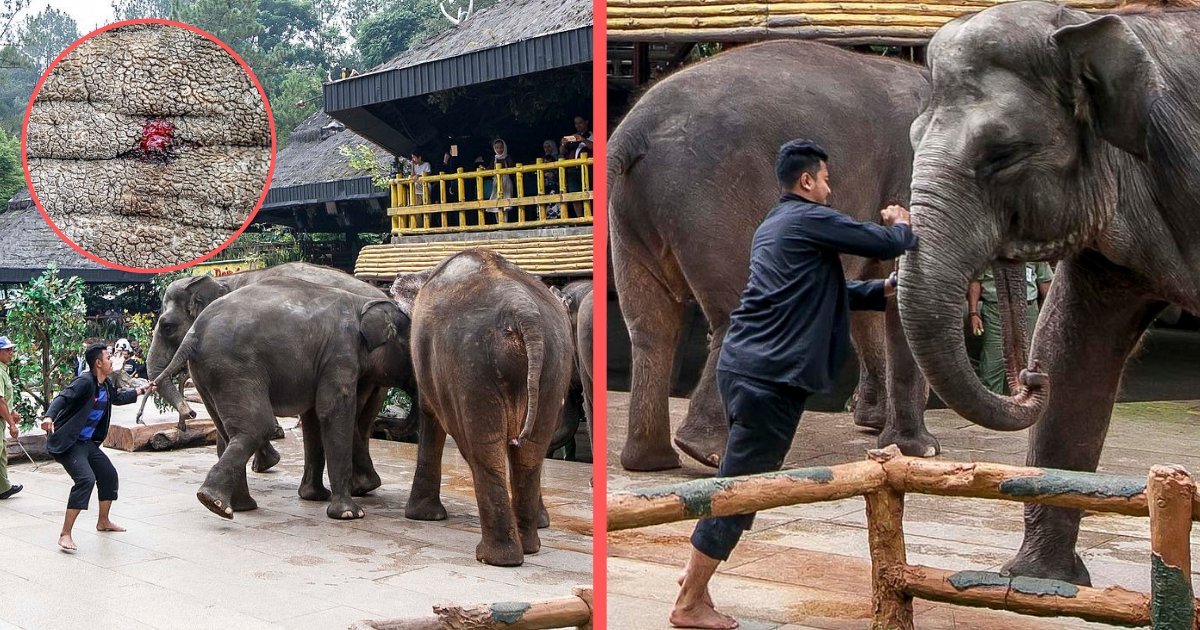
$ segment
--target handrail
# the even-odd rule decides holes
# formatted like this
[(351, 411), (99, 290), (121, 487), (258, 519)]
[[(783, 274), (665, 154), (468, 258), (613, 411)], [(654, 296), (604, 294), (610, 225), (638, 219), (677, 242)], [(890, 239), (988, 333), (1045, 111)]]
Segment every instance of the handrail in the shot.
[[(540, 157), (534, 164), (469, 171), (459, 167), (455, 173), (406, 177), (398, 175), (390, 182), (391, 206), (388, 210), (394, 236), (437, 233), (464, 232), (592, 224), (593, 194), (589, 170), (595, 161), (585, 153), (580, 157), (545, 163)], [(569, 175), (577, 175), (578, 191), (564, 192)], [(557, 190), (551, 192), (546, 183), (551, 171), (557, 180)], [(527, 190), (525, 175), (533, 175), (533, 190)], [(491, 180), (493, 193), (485, 197), (487, 180)], [(436, 197), (437, 203), (428, 203)], [(452, 197), (457, 201), (447, 202)]]

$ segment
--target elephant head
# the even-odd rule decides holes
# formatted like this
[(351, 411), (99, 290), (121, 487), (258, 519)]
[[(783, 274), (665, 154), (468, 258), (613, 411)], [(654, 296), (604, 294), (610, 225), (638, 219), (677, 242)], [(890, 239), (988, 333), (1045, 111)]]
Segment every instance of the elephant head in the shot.
[[(1138, 37), (1119, 16), (1093, 17), (1085, 13), (1040, 2), (1007, 3), (951, 22), (935, 35), (927, 51), (933, 89), (928, 104), (911, 125), (910, 138), (915, 151), (911, 204), (914, 227), (921, 246), (902, 261), (900, 307), (904, 328), (915, 357), (933, 389), (949, 405), (972, 422), (994, 429), (1017, 430), (1036, 424), (1044, 411), (1051, 381), (1033, 365), (1011, 397), (993, 395), (974, 377), (965, 348), (960, 308), (969, 280), (991, 262), (998, 261), (1006, 276), (1022, 267), (1004, 262), (1059, 259), (1094, 243), (1117, 211), (1118, 175), (1114, 155), (1146, 156), (1148, 115), (1161, 88), (1161, 73)], [(1005, 347), (1010, 371), (1025, 362), (1020, 321), (1025, 306), (1010, 303), (1020, 292), (998, 291), (1008, 342)]]
[(360, 310), (359, 317), (361, 339), (368, 353), (368, 361), (367, 370), (382, 382), (396, 383), (411, 376), (411, 358), (409, 350), (409, 338), (412, 319), (392, 300), (379, 299), (365, 302)]
[(411, 315), (417, 293), (433, 274), (436, 268), (432, 268), (417, 273), (401, 274), (396, 277), (390, 290), (390, 294), (399, 306), (402, 312)]
[[(187, 332), (202, 310), (214, 301), (228, 292), (228, 288), (210, 276), (202, 276), (177, 280), (170, 285), (164, 294), (161, 311), (154, 330), (153, 339), (147, 355), (147, 371), (150, 379), (156, 379), (175, 354)], [(166, 379), (160, 385), (158, 393), (178, 410), (181, 423), (195, 415), (171, 379)]]

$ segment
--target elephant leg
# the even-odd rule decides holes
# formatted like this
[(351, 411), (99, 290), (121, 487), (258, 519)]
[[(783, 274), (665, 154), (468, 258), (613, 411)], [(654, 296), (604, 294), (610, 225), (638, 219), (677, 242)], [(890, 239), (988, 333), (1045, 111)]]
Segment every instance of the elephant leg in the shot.
[[(278, 451), (270, 442), (270, 435), (261, 447), (257, 450), (253, 458), (252, 469), (256, 472), (261, 473), (267, 471), (273, 467), (280, 461), (281, 457)], [(272, 435), (275, 435), (275, 429), (279, 427), (277, 420), (272, 429)]]
[(318, 418), (330, 484), (331, 497), (326, 511), (328, 517), (336, 519), (355, 519), (364, 517), (363, 509), (352, 499), (353, 459), (356, 430), (357, 391), (353, 384), (345, 384), (329, 381), (322, 384), (317, 392), (315, 412)]
[(929, 393), (928, 385), (917, 365), (904, 335), (896, 302), (892, 300), (885, 314), (887, 362), (886, 368), (888, 399), (888, 423), (880, 435), (878, 443), (880, 449), (890, 444), (896, 444), (904, 455), (919, 457), (933, 457), (940, 453), (940, 442), (925, 428), (924, 413)]
[[(474, 488), (481, 522), (482, 538), (476, 549), (477, 560), (493, 566), (518, 566), (523, 564), (524, 553), (508, 488), (506, 469), (505, 442), (499, 441), (481, 448), (462, 444), (471, 436), (462, 436), (463, 440), (455, 439), (471, 469)], [(463, 426), (488, 426), (483, 423), (476, 424), (467, 419), (463, 421)], [(536, 527), (536, 514), (532, 526), (534, 539), (537, 540)], [(534, 507), (536, 511), (537, 489), (533, 495)]]
[[(716, 385), (716, 369), (724, 336), (729, 328), (727, 322), (715, 329), (711, 334), (707, 359), (699, 381), (689, 400), (688, 410), (683, 423), (676, 433), (674, 443), (690, 457), (710, 467), (718, 467), (725, 450), (728, 434), (728, 426), (723, 403)], [(713, 316), (706, 314), (711, 321)]]
[[(1047, 304), (1036, 329), (1031, 356), (1050, 377), (1050, 397), (1044, 418), (1032, 427), (1026, 465), (1079, 471), (1096, 471), (1125, 362), (1143, 333), (1163, 305), (1139, 297), (1135, 279), (1126, 277), (1120, 270), (1098, 257), (1081, 257), (1060, 262)], [(1052, 578), (1088, 586), (1091, 577), (1075, 549), (1082, 514), (1080, 510), (1030, 504), (1025, 507), (1025, 531), (1021, 550), (1002, 570), (1010, 574)]]
[(550, 517), (544, 504), (544, 500), (541, 494), (539, 486), (538, 509), (537, 526), (539, 529), (548, 528), (550, 524)]
[(626, 439), (620, 458), (622, 467), (627, 470), (652, 471), (680, 467), (679, 456), (672, 447), (668, 402), (674, 357), (684, 323), (685, 305), (673, 298), (672, 292), (662, 285), (658, 278), (631, 254), (618, 255), (618, 245), (614, 243), (614, 274), (622, 311), (630, 335), (632, 360), (629, 416)]
[(859, 366), (859, 378), (853, 402), (854, 424), (867, 430), (882, 431), (886, 426), (888, 418), (888, 391), (886, 386), (887, 352), (889, 340), (885, 331), (885, 320), (883, 314), (863, 311), (851, 312), (850, 321), (851, 340)]
[(324, 485), (323, 476), (325, 465), (325, 456), (322, 440), (322, 433), (317, 416), (313, 410), (308, 410), (301, 414), (301, 424), (304, 453), (304, 467), (298, 494), (303, 500), (318, 501), (327, 501), (330, 497), (330, 491)]
[(353, 448), (352, 496), (363, 496), (382, 485), (382, 481), (374, 467), (369, 451), (370, 437), (374, 423), (386, 402), (387, 388), (373, 386), (359, 387), (359, 400), (364, 401), (357, 418)]
[[(233, 511), (249, 511), (257, 508), (257, 503), (250, 495), (244, 465), (237, 470), (236, 479), (230, 501)], [(219, 450), (223, 452), (228, 441), (223, 424), (216, 409), (210, 407), (210, 413), (215, 426), (219, 427), (218, 434)]]
[(405, 511), (406, 519), (433, 521), (447, 519), (447, 513), (440, 499), (441, 467), (442, 457), (445, 445), (446, 434), (439, 419), (424, 412), (419, 427), (418, 454), (416, 469), (413, 478), (413, 483)]
[(224, 414), (224, 425), (229, 440), (218, 461), (209, 472), (197, 495), (201, 503), (212, 512), (230, 520), (235, 509), (234, 495), (238, 495), (238, 505), (245, 506), (245, 500), (250, 499), (248, 489), (240, 496), (245, 484), (245, 468), (251, 456), (271, 434), (268, 430), (244, 429), (240, 427), (254, 427), (255, 419), (269, 429), (268, 419), (273, 417), (268, 407), (246, 410), (247, 417), (234, 417)]
[(517, 529), (523, 552), (529, 554), (539, 552), (541, 545), (538, 531), (540, 524), (541, 514), (544, 510), (541, 492), (542, 459), (526, 452), (531, 443), (518, 449), (509, 449), (512, 477), (511, 482), (512, 506), (515, 513)]

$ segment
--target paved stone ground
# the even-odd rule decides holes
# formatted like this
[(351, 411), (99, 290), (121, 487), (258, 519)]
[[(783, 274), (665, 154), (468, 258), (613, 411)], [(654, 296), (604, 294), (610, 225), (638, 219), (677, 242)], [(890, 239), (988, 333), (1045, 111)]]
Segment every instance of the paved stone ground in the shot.
[[(26, 490), (0, 504), (0, 630), (77, 628), (133, 630), (150, 629), (344, 629), (356, 620), (426, 615), (434, 604), (548, 599), (569, 596), (573, 586), (592, 584), (590, 465), (547, 460), (544, 477), (544, 499), (551, 515), (552, 529), (541, 530), (542, 550), (518, 568), (491, 567), (475, 561), (474, 550), (481, 531), (468, 468), (451, 443), (445, 454), (442, 498), (450, 518), (440, 523), (411, 521), (402, 517), (415, 462), (416, 445), (372, 440), (372, 455), (385, 485), (359, 502), (367, 513), (365, 519), (341, 522), (325, 517), (325, 503), (300, 501), (296, 493), (303, 464), (302, 445), (294, 419), (282, 421), (288, 437), (274, 442), (284, 458), (273, 471), (249, 474), (249, 485), (260, 509), (236, 514), (231, 522), (211, 514), (194, 496), (216, 457), (214, 446), (166, 453), (106, 451), (121, 475), (120, 495), (111, 515), (128, 533), (96, 533), (96, 499), (75, 525), (76, 554), (61, 552), (56, 544), (71, 480), (52, 460), (36, 471), (30, 462), (12, 462), (11, 478)], [(118, 423), (131, 424), (136, 406), (116, 407)], [(147, 421), (173, 421), (173, 414)]]
[[(755, 525), (713, 581), (713, 595), (719, 608), (741, 620), (743, 629), (752, 630), (816, 628), (831, 630), (860, 630), (870, 627), (870, 567), (863, 499), (853, 499), (783, 508), (760, 513)], [(1020, 503), (907, 494), (905, 528), (908, 562), (951, 570), (997, 570), (1020, 546), (1023, 530)], [(608, 534), (608, 628), (650, 630), (669, 627), (665, 620), (677, 591), (675, 583), (690, 551), (688, 540), (694, 521)], [(1126, 403), (1117, 406), (1099, 472), (1144, 477), (1153, 463), (1176, 463), (1200, 474), (1200, 455), (1194, 447), (1200, 435), (1200, 401), (1182, 402)], [(1149, 590), (1149, 519), (1089, 513), (1082, 524), (1079, 548), (1097, 587), (1116, 585), (1144, 592)], [(785, 465), (789, 468), (843, 463), (863, 459), (866, 450), (875, 446), (875, 436), (857, 431), (849, 413), (806, 413)], [(946, 409), (926, 412), (927, 425), (943, 444), (942, 459), (1023, 465), (1028, 432), (998, 433), (979, 429)], [(1109, 627), (1072, 618), (1038, 619), (1001, 612), (916, 601), (915, 625), (922, 630), (1041, 630)], [(609, 392), (609, 492), (708, 477), (712, 471), (684, 456), (685, 468), (659, 473), (630, 473), (621, 469), (618, 461), (628, 415), (628, 393)], [(685, 399), (671, 399), (672, 424), (677, 427), (687, 409)], [(1200, 558), (1200, 534), (1193, 533), (1193, 557)]]

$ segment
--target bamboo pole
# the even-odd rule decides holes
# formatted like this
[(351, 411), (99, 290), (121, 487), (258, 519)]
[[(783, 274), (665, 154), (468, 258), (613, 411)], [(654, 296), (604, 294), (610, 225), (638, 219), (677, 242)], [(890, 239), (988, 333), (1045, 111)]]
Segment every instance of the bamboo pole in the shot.
[(906, 567), (903, 572), (904, 590), (912, 596), (959, 605), (1005, 610), (1031, 616), (1054, 617), (1070, 616), (1096, 622), (1132, 627), (1145, 626), (1150, 624), (1150, 597), (1146, 594), (1133, 592), (1117, 587), (1100, 589), (1078, 586), (1061, 581), (1033, 578), (1003, 576), (997, 573), (970, 571), (953, 572), (917, 565)]
[(1191, 524), (1196, 484), (1183, 467), (1156, 465), (1148, 473), (1147, 490), (1149, 501), (1151, 544), (1151, 603), (1150, 618), (1153, 630), (1193, 630), (1196, 618), (1193, 591), (1191, 581), (1190, 542)]
[(882, 468), (875, 462), (865, 461), (831, 467), (805, 468), (731, 478), (709, 478), (668, 486), (610, 495), (608, 499), (608, 532), (678, 521), (748, 513), (786, 505), (833, 500), (864, 494), (880, 488), (886, 481)]
[[(889, 487), (884, 487), (865, 495), (869, 542), (872, 565), (872, 621), (871, 630), (914, 630), (912, 597), (904, 592), (903, 571), (907, 564), (903, 527), (904, 495)], [(868, 456), (872, 462), (882, 462), (895, 455), (885, 451), (871, 451)]]
[(555, 628), (574, 627), (589, 630), (592, 624), (591, 588), (582, 587), (574, 590), (573, 597), (531, 603), (525, 602), (507, 602), (469, 606), (450, 605), (433, 607), (434, 614), (425, 617), (382, 620), (361, 620), (352, 625), (350, 630), (539, 630)]

